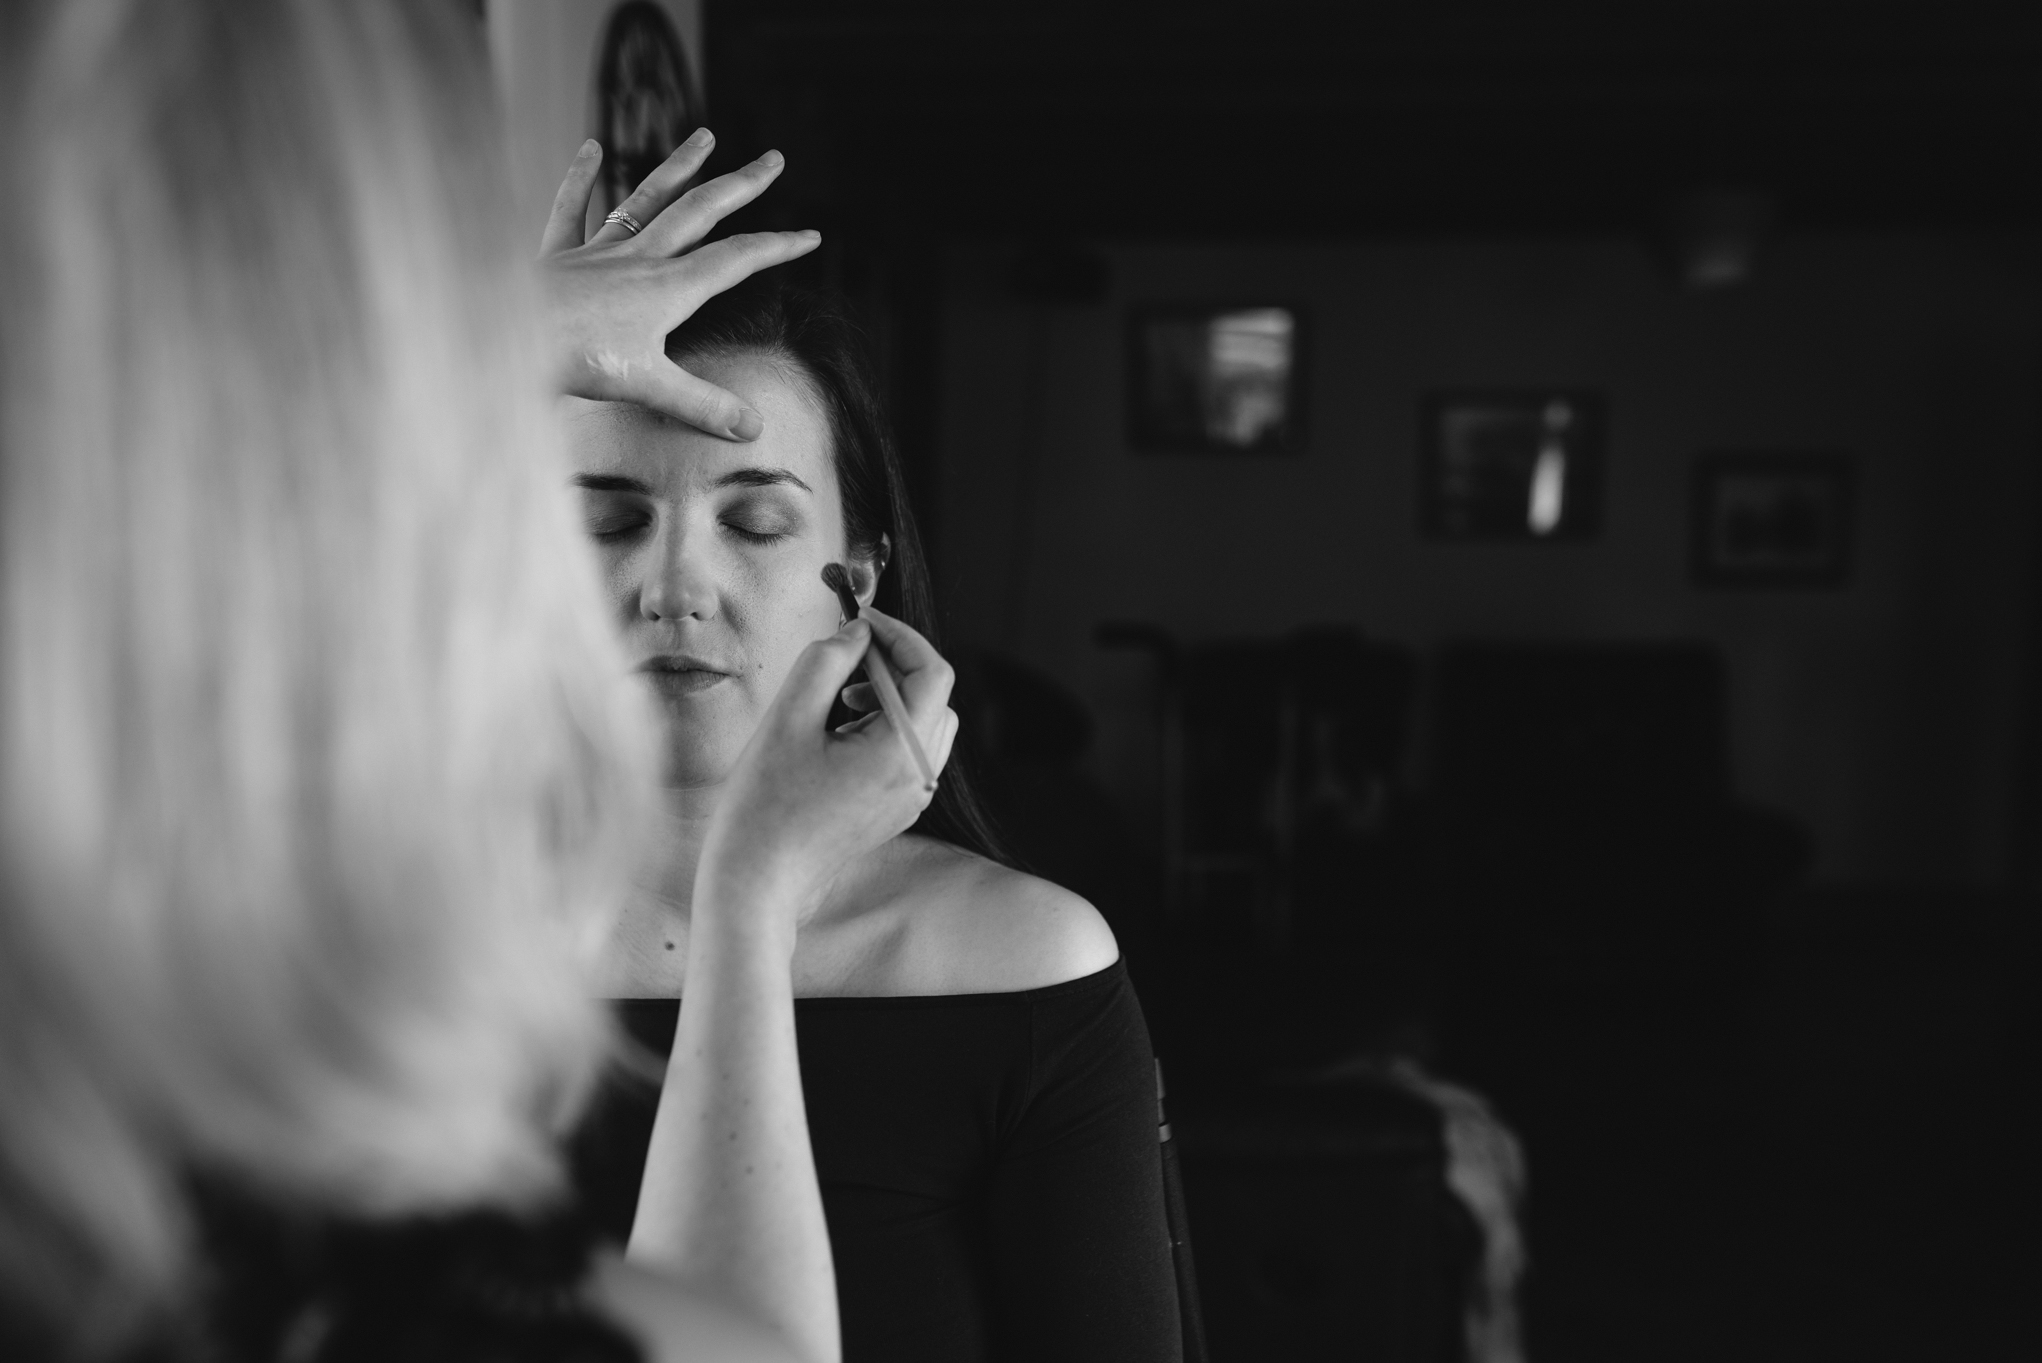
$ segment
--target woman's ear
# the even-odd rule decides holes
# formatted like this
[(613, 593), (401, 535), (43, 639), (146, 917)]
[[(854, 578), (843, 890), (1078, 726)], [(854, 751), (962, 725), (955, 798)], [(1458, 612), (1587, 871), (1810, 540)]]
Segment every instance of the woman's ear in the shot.
[(857, 598), (861, 605), (871, 605), (875, 599), (879, 582), (890, 560), (891, 546), (890, 537), (883, 533), (876, 553), (868, 558), (853, 558), (848, 565), (851, 580)]

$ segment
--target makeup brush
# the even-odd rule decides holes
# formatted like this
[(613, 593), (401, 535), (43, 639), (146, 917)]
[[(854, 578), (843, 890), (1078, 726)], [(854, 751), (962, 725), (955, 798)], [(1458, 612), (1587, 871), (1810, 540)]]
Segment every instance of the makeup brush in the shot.
[[(900, 735), (924, 783), (925, 790), (935, 790), (937, 783), (935, 773), (908, 718), (906, 708), (891, 668), (876, 637), (864, 658), (866, 671), (888, 720)], [(837, 595), (845, 621), (857, 619), (862, 612), (844, 565), (832, 562), (822, 568), (822, 580)]]

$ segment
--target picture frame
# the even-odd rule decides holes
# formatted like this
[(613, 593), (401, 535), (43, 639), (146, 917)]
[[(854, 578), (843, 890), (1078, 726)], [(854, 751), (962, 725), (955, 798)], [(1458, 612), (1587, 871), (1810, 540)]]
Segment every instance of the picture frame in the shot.
[(1598, 538), (1601, 528), (1608, 407), (1600, 393), (1579, 389), (1498, 389), (1438, 391), (1420, 401), (1419, 515), (1421, 530), (1431, 540), (1578, 544)]
[(1304, 310), (1289, 303), (1263, 301), (1244, 304), (1196, 303), (1142, 304), (1128, 310), (1126, 331), (1126, 434), (1129, 447), (1141, 453), (1246, 457), (1292, 456), (1304, 451), (1306, 426), (1305, 362), (1307, 325)]
[(1850, 456), (1831, 452), (1714, 452), (1696, 457), (1692, 501), (1691, 569), (1696, 585), (1714, 588), (1834, 588), (1849, 582), (1852, 565), (1856, 473)]

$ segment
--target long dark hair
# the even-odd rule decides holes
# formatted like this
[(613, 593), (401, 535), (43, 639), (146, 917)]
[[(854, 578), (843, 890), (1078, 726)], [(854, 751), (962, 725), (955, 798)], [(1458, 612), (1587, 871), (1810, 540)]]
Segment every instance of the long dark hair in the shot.
[[(786, 287), (766, 276), (756, 276), (709, 301), (667, 338), (666, 351), (673, 358), (759, 352), (795, 366), (809, 380), (825, 414), (843, 506), (848, 553), (862, 559), (886, 559), (873, 604), (917, 630), (936, 647), (942, 647), (930, 575), (913, 516), (902, 465), (875, 383), (867, 338), (834, 294)], [(973, 788), (960, 741), (956, 746), (931, 804), (915, 825), (916, 831), (1005, 864), (1011, 864)]]

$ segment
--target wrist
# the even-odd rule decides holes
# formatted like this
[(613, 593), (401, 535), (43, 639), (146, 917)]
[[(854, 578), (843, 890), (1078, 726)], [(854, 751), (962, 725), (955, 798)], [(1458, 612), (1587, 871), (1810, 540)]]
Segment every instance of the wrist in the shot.
[(733, 865), (710, 853), (698, 864), (691, 910), (693, 931), (738, 945), (785, 949), (791, 953), (797, 925), (813, 907), (799, 877), (788, 873), (788, 868), (772, 865)]

